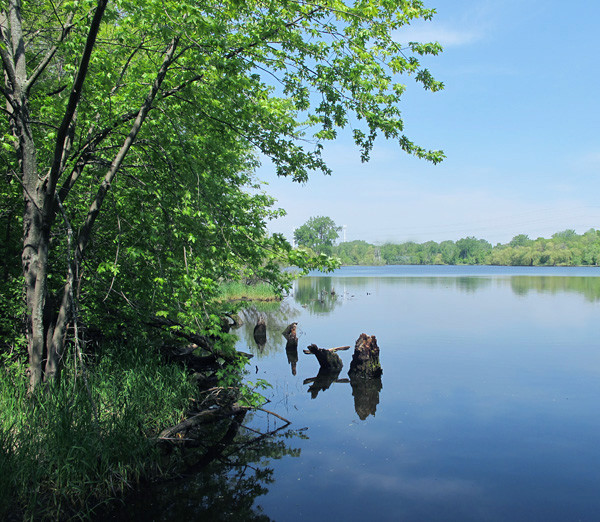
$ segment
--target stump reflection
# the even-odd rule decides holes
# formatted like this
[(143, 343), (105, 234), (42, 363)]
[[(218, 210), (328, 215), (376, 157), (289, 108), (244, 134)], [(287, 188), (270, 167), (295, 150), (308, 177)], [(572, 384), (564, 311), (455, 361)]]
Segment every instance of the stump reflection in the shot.
[(382, 388), (382, 378), (364, 378), (350, 375), (350, 382), (352, 389), (352, 394), (354, 398), (354, 404), (356, 413), (361, 420), (365, 420), (370, 415), (375, 416), (377, 406), (379, 403), (379, 394)]
[(303, 384), (312, 384), (308, 389), (312, 399), (315, 399), (320, 391), (326, 391), (334, 382), (339, 383), (348, 383), (349, 379), (338, 379), (341, 369), (336, 371), (328, 371), (320, 369), (316, 377), (303, 380)]

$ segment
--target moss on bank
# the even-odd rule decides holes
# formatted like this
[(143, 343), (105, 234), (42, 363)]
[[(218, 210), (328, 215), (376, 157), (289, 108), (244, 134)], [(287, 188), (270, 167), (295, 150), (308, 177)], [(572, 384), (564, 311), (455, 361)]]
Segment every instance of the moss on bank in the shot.
[(272, 286), (266, 283), (248, 284), (241, 282), (228, 282), (222, 284), (220, 288), (221, 292), (220, 298), (224, 301), (277, 301), (281, 299), (281, 296), (276, 292)]

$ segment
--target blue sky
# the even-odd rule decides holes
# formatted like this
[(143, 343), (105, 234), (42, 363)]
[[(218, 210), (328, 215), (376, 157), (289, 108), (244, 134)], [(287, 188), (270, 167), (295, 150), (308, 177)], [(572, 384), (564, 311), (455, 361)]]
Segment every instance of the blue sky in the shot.
[(276, 176), (267, 161), (259, 170), (258, 177), (269, 184), (266, 189), (289, 214), (270, 224), (270, 229), (291, 238), (293, 230), (314, 215), (329, 215), (338, 225), (346, 225), (346, 240), (363, 239), (373, 243), (456, 239), (472, 236), (503, 244), (521, 232), (535, 238), (569, 228), (581, 233), (590, 228), (600, 228), (600, 58), (599, 2), (592, 0), (559, 1), (555, 0), (425, 0), (439, 12), (432, 22), (417, 22), (398, 35), (398, 41), (439, 41), (445, 48), (441, 55), (426, 59), (427, 68), (446, 85), (443, 91), (429, 94), (410, 78), (404, 80), (408, 87), (401, 108), (409, 138), (427, 148), (444, 150), (447, 160), (436, 166), (406, 155), (390, 142), (378, 140), (369, 163), (361, 164), (358, 152), (346, 135), (328, 145), (327, 157), (334, 174), (328, 177), (315, 173), (305, 186)]

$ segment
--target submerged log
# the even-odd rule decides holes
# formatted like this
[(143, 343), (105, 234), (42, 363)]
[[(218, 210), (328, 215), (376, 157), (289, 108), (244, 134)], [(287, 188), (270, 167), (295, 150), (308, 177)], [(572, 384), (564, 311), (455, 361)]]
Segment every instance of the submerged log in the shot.
[(377, 378), (382, 376), (382, 370), (379, 359), (379, 349), (375, 336), (368, 336), (362, 332), (355, 344), (355, 348), (352, 359), (349, 372), (350, 377)]
[(337, 349), (325, 349), (319, 348), (314, 343), (307, 348), (304, 353), (316, 355), (315, 356), (320, 365), (321, 370), (329, 372), (339, 372), (343, 366), (341, 359), (336, 353)]

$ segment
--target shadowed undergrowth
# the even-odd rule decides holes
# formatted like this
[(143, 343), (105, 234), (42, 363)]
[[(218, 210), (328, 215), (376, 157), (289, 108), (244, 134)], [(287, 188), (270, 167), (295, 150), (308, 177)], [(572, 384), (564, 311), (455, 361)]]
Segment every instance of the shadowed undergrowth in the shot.
[(14, 363), (3, 365), (0, 375), (0, 519), (13, 513), (28, 519), (57, 518), (66, 515), (85, 518), (102, 503), (114, 498), (144, 477), (150, 477), (160, 471), (160, 453), (153, 437), (164, 427), (181, 421), (192, 397), (197, 393), (184, 368), (173, 365), (165, 365), (158, 355), (148, 349), (112, 346), (87, 373), (88, 387), (74, 368), (67, 369), (71, 376), (54, 385), (53, 393), (47, 393), (42, 389), (32, 397), (27, 397), (27, 378), (23, 368)]

